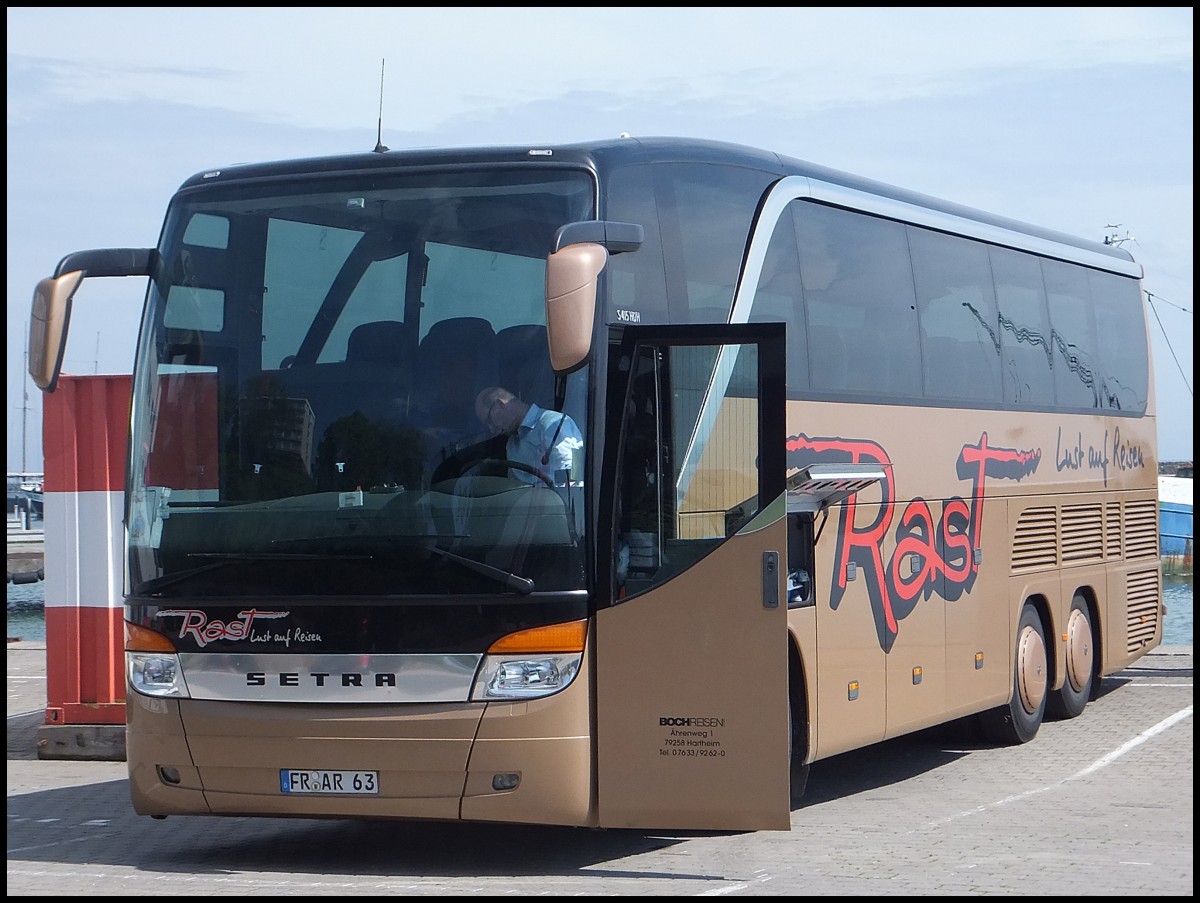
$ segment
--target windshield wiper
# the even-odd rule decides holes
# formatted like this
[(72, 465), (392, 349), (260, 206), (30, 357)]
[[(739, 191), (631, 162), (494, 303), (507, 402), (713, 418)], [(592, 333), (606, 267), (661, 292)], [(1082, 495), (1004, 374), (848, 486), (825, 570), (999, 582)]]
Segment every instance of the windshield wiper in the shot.
[(534, 591), (535, 585), (533, 580), (489, 565), (485, 563), (450, 552), (435, 545), (425, 547), (431, 552), (444, 558), (455, 562), (479, 574), (489, 577), (522, 594), (528, 594)]

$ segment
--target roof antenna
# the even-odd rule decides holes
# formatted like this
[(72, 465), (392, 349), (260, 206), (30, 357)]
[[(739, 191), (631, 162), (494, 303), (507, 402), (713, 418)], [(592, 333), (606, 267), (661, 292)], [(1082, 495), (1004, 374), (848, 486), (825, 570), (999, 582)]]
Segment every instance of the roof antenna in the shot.
[(1119, 237), (1115, 231), (1123, 224), (1107, 224), (1105, 228), (1112, 231), (1105, 234), (1104, 241), (1105, 245), (1115, 246), (1120, 247), (1124, 242), (1137, 240), (1127, 230), (1124, 237)]
[(381, 71), (380, 104), (378, 126), (377, 143), (373, 152), (380, 153), (386, 152), (390, 149), (382, 144), (382, 115), (383, 103), (384, 73), (385, 59), (381, 59)]

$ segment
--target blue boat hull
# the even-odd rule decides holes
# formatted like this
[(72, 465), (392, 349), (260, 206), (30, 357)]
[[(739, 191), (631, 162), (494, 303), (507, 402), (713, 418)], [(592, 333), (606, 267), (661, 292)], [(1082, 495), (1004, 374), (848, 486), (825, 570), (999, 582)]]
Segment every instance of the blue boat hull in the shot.
[(1160, 502), (1160, 538), (1162, 555), (1191, 555), (1193, 540), (1193, 513), (1192, 506), (1168, 502)]

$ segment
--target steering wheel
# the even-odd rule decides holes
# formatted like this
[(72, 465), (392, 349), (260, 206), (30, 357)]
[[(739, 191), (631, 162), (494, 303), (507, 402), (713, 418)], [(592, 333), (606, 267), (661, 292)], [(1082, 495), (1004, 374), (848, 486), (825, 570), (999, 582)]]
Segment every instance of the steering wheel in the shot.
[(484, 458), (467, 463), (459, 472), (460, 477), (472, 470), (488, 465), (526, 472), (538, 477), (548, 488), (555, 489), (554, 484), (548, 476), (536, 468), (523, 462), (508, 459), (490, 458)]

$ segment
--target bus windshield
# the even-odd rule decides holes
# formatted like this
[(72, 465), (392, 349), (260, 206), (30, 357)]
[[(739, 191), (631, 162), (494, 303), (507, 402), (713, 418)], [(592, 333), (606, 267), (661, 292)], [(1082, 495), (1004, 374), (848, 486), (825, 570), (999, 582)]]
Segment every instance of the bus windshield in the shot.
[[(144, 315), (135, 375), (127, 529), (131, 593), (154, 596), (221, 597), (256, 595), (436, 595), (582, 589), (586, 367), (556, 382), (545, 340), (545, 263), (560, 225), (596, 217), (594, 179), (583, 170), (490, 169), (394, 174), (237, 180), (180, 191), (168, 213)], [(477, 401), (495, 387), (511, 392), (524, 416), (521, 423), (567, 424), (571, 454), (523, 464)]]

